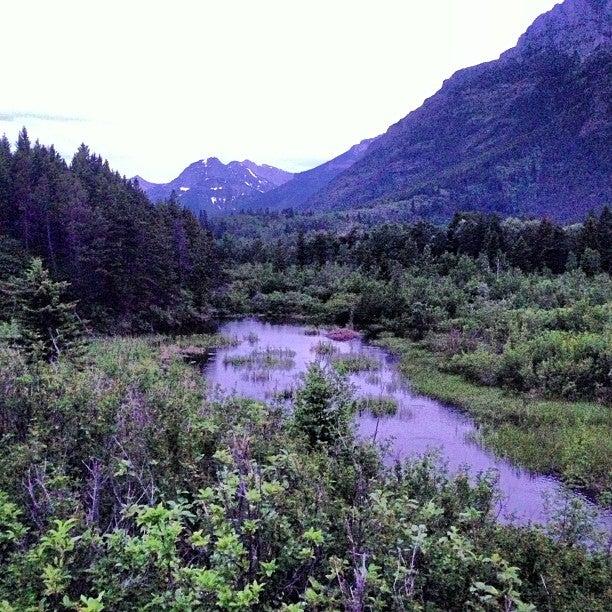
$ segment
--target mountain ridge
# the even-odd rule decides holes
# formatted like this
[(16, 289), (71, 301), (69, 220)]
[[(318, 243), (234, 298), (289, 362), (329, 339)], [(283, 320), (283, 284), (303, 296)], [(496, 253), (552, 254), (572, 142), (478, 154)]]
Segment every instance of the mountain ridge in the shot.
[[(500, 59), (514, 58), (519, 54), (526, 56), (543, 50), (552, 48), (565, 53), (576, 53), (581, 57), (587, 56), (600, 47), (611, 45), (612, 35), (612, 2), (608, 0), (567, 0), (555, 5), (551, 10), (537, 17), (524, 34), (520, 36), (516, 46), (501, 55)], [(607, 18), (601, 19), (602, 14)]]
[(241, 199), (239, 204), (241, 209), (251, 211), (264, 210), (277, 210), (302, 207), (307, 204), (310, 198), (329, 183), (333, 178), (346, 169), (350, 167), (363, 156), (371, 144), (377, 137), (363, 140), (336, 157), (313, 168), (294, 175), (292, 179), (270, 191)]
[(260, 165), (247, 159), (242, 161), (231, 161), (225, 164), (214, 156), (191, 163), (174, 179), (166, 183), (152, 183), (138, 176), (132, 178), (151, 200), (156, 201), (168, 199), (174, 195), (182, 205), (196, 213), (203, 212), (217, 214), (234, 210), (234, 203), (240, 198), (255, 193), (264, 193), (291, 179), (293, 174), (267, 164)]
[(424, 104), (390, 127), (354, 165), (340, 173), (306, 203), (308, 210), (367, 207), (391, 203), (413, 212), (415, 217), (449, 218), (456, 210), (486, 210), (508, 214), (544, 214), (568, 222), (583, 216), (585, 212), (612, 200), (609, 177), (612, 170), (609, 147), (612, 130), (607, 104), (610, 96), (610, 28), (611, 0), (567, 0), (536, 19), (514, 48), (503, 53), (499, 59), (456, 71)]

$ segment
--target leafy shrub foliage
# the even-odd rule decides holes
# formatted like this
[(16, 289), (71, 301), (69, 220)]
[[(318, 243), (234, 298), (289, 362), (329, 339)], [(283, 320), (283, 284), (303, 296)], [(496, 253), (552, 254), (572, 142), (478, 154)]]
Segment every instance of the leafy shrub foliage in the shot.
[[(557, 532), (558, 543), (539, 530), (499, 527), (490, 513), (495, 491), (488, 476), (470, 484), (465, 474), (450, 478), (430, 457), (386, 469), (374, 448), (356, 441), (349, 425), (353, 404), (341, 377), (314, 364), (296, 397), (294, 416), (275, 407), (241, 399), (206, 401), (201, 376), (159, 337), (94, 341), (80, 366), (63, 358), (32, 370), (10, 349), (3, 348), (0, 381), (2, 387), (0, 485), (0, 610), (146, 610), (461, 609), (605, 609), (608, 568), (605, 554), (577, 547), (576, 532)], [(206, 338), (188, 341), (203, 346)]]

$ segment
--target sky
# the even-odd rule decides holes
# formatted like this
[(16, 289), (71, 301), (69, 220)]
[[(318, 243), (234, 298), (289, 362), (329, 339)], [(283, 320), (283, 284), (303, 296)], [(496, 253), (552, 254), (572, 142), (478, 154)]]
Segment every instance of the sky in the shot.
[(1, 0), (3, 61), (0, 76), (0, 130), (13, 142), (24, 124), (33, 140), (52, 145), (69, 160), (82, 141), (127, 176), (140, 175), (151, 181), (165, 182), (175, 177), (188, 163), (214, 155), (224, 161), (248, 159), (294, 171), (305, 170), (339, 154), (364, 138), (375, 136), (419, 106), (457, 69), (495, 59), (515, 42), (537, 16), (555, 6), (556, 0), (107, 0)]

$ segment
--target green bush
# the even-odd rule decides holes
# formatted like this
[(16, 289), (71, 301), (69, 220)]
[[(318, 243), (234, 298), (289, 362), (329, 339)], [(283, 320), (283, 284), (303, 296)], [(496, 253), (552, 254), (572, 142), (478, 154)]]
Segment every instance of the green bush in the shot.
[(610, 385), (610, 375), (612, 368), (612, 347), (609, 341), (603, 336), (591, 333), (576, 333), (553, 330), (544, 332), (514, 348), (507, 349), (501, 357), (500, 374), (500, 381), (510, 388), (539, 393), (547, 397), (564, 397), (570, 399), (600, 399)]
[(451, 357), (445, 365), (445, 368), (452, 372), (463, 374), (468, 379), (488, 386), (492, 386), (498, 383), (499, 377), (500, 363), (501, 359), (499, 355), (493, 353), (480, 346), (477, 350), (471, 353), (462, 353)]
[[(608, 578), (605, 555), (580, 548), (575, 532), (568, 544), (556, 543), (539, 530), (500, 527), (491, 513), (495, 493), (488, 475), (471, 482), (462, 474), (451, 478), (429, 457), (386, 469), (376, 449), (355, 439), (350, 424), (355, 405), (341, 376), (313, 365), (295, 399), (293, 413), (245, 399), (207, 400), (199, 369), (190, 367), (172, 347), (177, 342), (156, 337), (94, 341), (81, 366), (61, 360), (32, 371), (22, 362), (0, 369), (5, 410), (25, 406), (19, 430), (11, 419), (2, 432), (0, 466), (0, 610), (176, 610), (429, 609), (532, 609), (525, 601), (543, 609), (565, 609), (578, 602), (590, 610), (605, 610)], [(186, 346), (216, 345), (218, 339), (201, 337), (179, 341)], [(9, 351), (2, 357), (6, 366), (14, 354)], [(576, 464), (574, 450), (567, 458)]]

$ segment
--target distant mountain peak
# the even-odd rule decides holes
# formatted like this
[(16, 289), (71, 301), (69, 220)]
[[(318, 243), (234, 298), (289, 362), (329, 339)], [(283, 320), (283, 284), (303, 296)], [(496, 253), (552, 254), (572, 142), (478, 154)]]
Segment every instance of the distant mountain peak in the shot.
[(260, 166), (248, 160), (242, 162), (234, 161), (224, 164), (219, 158), (211, 156), (194, 162), (185, 168), (174, 180), (164, 184), (151, 183), (139, 176), (133, 177), (141, 189), (154, 201), (168, 199), (173, 192), (183, 205), (197, 213), (203, 211), (211, 213), (228, 212), (234, 209), (234, 202), (239, 198), (268, 191), (292, 178), (293, 174), (269, 165)]

